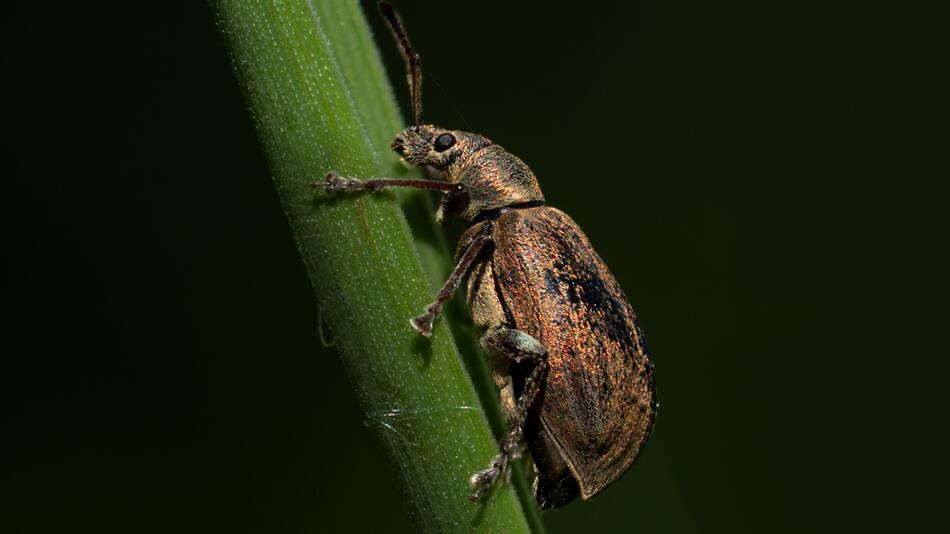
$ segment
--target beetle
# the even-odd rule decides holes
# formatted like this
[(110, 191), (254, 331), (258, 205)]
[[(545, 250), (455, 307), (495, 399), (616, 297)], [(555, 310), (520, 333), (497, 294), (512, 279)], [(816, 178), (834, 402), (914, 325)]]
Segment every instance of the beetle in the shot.
[(429, 337), (444, 304), (467, 278), (467, 298), (474, 324), (483, 332), (480, 344), (489, 357), (509, 426), (489, 467), (471, 476), (471, 501), (479, 501), (506, 471), (522, 440), (527, 443), (535, 468), (534, 494), (540, 509), (559, 508), (577, 497), (592, 498), (632, 466), (651, 434), (657, 407), (653, 365), (637, 318), (622, 289), (577, 224), (563, 212), (547, 205), (535, 176), (525, 163), (482, 135), (443, 128), (422, 122), (421, 59), (411, 45), (393, 6), (381, 1), (378, 6), (393, 32), (406, 60), (414, 124), (397, 135), (391, 147), (407, 164), (440, 170), (442, 180), (356, 179), (329, 173), (324, 180), (311, 184), (330, 193), (349, 191), (378, 191), (392, 186), (442, 191), (437, 217), (440, 221), (457, 218), (468, 226), (457, 244), (455, 268), (433, 302), (409, 323), (419, 334)]

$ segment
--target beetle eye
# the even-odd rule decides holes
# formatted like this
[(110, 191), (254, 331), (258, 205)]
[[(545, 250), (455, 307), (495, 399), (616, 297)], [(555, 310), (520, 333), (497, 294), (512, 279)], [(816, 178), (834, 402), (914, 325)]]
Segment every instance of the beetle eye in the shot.
[(456, 138), (451, 134), (447, 133), (443, 133), (436, 138), (434, 142), (434, 149), (438, 152), (443, 152), (453, 146), (456, 142)]

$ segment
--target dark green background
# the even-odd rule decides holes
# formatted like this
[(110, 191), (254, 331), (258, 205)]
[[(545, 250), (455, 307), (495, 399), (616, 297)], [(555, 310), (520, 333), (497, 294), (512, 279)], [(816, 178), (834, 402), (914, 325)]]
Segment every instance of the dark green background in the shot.
[[(550, 531), (713, 532), (742, 531), (919, 531), (942, 522), (946, 496), (947, 261), (950, 160), (947, 16), (921, 3), (782, 3), (637, 2), (558, 9), (544, 2), (405, 2), (398, 5), (425, 60), (427, 120), (484, 133), (520, 156), (537, 172), (549, 201), (575, 217), (616, 274), (638, 312), (655, 358), (661, 407), (655, 434), (636, 467), (600, 497), (544, 516)], [(302, 532), (369, 528), (408, 529), (398, 489), (362, 418), (336, 355), (318, 340), (318, 311), (208, 7), (193, 1), (153, 4), (10, 7), (4, 18), (7, 153), (3, 187), (4, 274), (0, 388), (0, 532)], [(387, 34), (381, 45), (395, 80), (402, 80), (401, 63)]]

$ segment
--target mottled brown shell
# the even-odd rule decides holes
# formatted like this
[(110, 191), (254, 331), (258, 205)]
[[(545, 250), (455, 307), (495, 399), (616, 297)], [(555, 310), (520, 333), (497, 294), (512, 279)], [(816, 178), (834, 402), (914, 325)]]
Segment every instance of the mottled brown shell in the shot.
[[(633, 464), (651, 433), (656, 407), (652, 365), (635, 314), (619, 285), (577, 225), (564, 213), (549, 206), (507, 210), (496, 220), (493, 235), (494, 245), (491, 261), (498, 296), (512, 326), (536, 338), (547, 348), (549, 369), (540, 396), (532, 411), (539, 415), (540, 423), (533, 430), (526, 425), (526, 438), (534, 456), (551, 455), (551, 440), (566, 462), (585, 499), (595, 495), (620, 476)], [(542, 485), (558, 482), (544, 478), (542, 465), (537, 500), (557, 490)]]

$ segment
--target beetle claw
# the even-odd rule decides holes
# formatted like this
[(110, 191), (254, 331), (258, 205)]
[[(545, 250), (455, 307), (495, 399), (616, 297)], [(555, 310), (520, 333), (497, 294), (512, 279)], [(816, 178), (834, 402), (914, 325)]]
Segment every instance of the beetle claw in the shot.
[(489, 492), (499, 475), (507, 471), (507, 457), (503, 454), (499, 454), (493, 461), (489, 468), (475, 473), (470, 477), (470, 484), (473, 489), (470, 499), (472, 502), (476, 502)]
[(492, 485), (499, 473), (499, 469), (495, 465), (485, 470), (477, 472), (470, 477), (470, 484), (474, 490), (469, 497), (472, 502), (477, 502), (491, 489)]
[(427, 313), (411, 319), (410, 320), (410, 325), (420, 334), (425, 337), (431, 337), (434, 319), (433, 314)]

